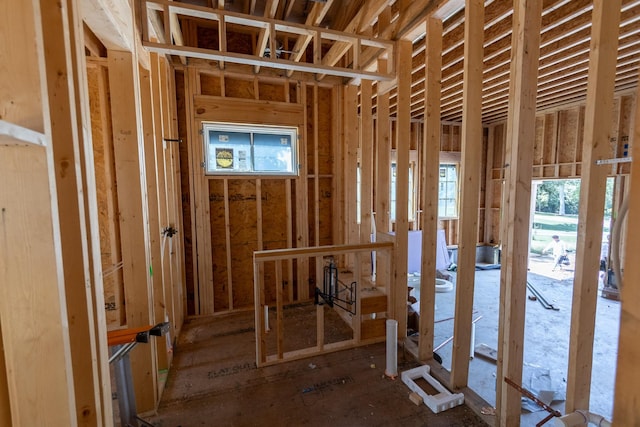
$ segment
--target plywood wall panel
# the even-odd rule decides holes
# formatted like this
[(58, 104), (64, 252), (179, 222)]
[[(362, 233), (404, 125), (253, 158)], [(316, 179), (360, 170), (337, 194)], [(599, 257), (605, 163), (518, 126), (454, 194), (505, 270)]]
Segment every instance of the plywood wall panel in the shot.
[(315, 242), (316, 233), (315, 226), (316, 215), (315, 208), (315, 201), (316, 197), (315, 190), (315, 184), (314, 179), (309, 179), (307, 184), (307, 188), (308, 200), (307, 199), (308, 207), (308, 219), (309, 217), (308, 232), (310, 245), (313, 245), (313, 242)]
[(576, 107), (575, 109), (561, 111), (559, 114), (558, 139), (557, 155), (556, 159), (545, 163), (573, 163), (576, 156), (576, 146), (575, 142), (578, 136), (578, 119), (579, 111)]
[(334, 131), (332, 119), (332, 109), (333, 101), (332, 96), (333, 92), (331, 88), (319, 87), (318, 92), (318, 134), (319, 138), (318, 143), (319, 174), (324, 175), (330, 175), (333, 171), (333, 165), (334, 159), (332, 149), (332, 143)]
[(262, 179), (262, 187), (263, 249), (281, 249), (287, 247), (286, 194), (285, 186), (288, 181), (280, 179)]
[(333, 225), (332, 194), (332, 178), (321, 178), (319, 181), (319, 197), (320, 207), (319, 211), (320, 233), (320, 245), (331, 245), (335, 243), (333, 237), (333, 230), (332, 223)]
[(201, 72), (199, 73), (200, 83), (200, 91), (202, 95), (218, 96), (222, 96), (221, 79), (219, 76)]
[(105, 68), (99, 66), (87, 68), (87, 76), (90, 105), (91, 126), (98, 209), (98, 216), (104, 292), (107, 328), (116, 328), (125, 324), (124, 294), (122, 270), (119, 266), (122, 259), (120, 247), (120, 226), (117, 215), (118, 205), (115, 195), (115, 164), (113, 160), (113, 142), (111, 130), (111, 117), (108, 102), (108, 81)]
[(286, 102), (287, 100), (285, 96), (285, 87), (283, 83), (275, 83), (271, 82), (259, 81), (258, 86), (259, 90), (258, 91), (259, 98), (257, 99), (264, 100)]
[(253, 79), (243, 79), (232, 77), (226, 76), (224, 80), (225, 96), (231, 98), (252, 99), (256, 99), (255, 87), (254, 84)]
[(211, 237), (213, 282), (214, 311), (220, 311), (228, 309), (228, 269), (226, 251), (226, 237), (224, 187), (222, 180), (209, 180), (209, 192)]
[(231, 265), (233, 281), (233, 300), (234, 308), (250, 307), (253, 303), (253, 252), (258, 250), (256, 194), (256, 181), (251, 179), (229, 179), (229, 211), (231, 247)]
[[(582, 162), (583, 141), (584, 133), (584, 124), (585, 126), (584, 120), (586, 109), (583, 105), (578, 108), (578, 117), (579, 119), (577, 125), (576, 145), (575, 154), (575, 162)], [(576, 175), (579, 176), (579, 174)]]
[(442, 127), (441, 142), (441, 151), (452, 151), (451, 148), (451, 126), (449, 125), (443, 125)]

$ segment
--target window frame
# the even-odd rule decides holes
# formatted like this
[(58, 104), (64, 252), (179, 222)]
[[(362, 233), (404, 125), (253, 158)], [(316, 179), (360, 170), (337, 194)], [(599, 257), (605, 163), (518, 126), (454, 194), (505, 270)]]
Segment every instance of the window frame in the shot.
[[(457, 162), (448, 162), (442, 161), (439, 163), (438, 174), (439, 179), (438, 190), (438, 216), (439, 220), (452, 220), (459, 219), (460, 211), (460, 199), (459, 195), (460, 187), (460, 164)], [(455, 181), (449, 180), (444, 182), (455, 182), (455, 188), (453, 193), (455, 196), (455, 215), (442, 215), (440, 208), (441, 201), (451, 199), (448, 197), (444, 199), (441, 196), (441, 192), (440, 190), (442, 182), (441, 170), (443, 166), (453, 166), (455, 169)]]
[[(209, 122), (202, 122), (202, 142), (204, 146), (204, 175), (209, 176), (242, 176), (295, 177), (299, 176), (298, 145), (299, 147), (298, 128), (293, 126), (283, 126), (252, 124)], [(272, 137), (275, 135), (288, 138), (289, 146), (288, 155), (283, 159), (276, 158), (276, 160), (285, 162), (285, 169), (264, 170), (256, 169), (256, 145), (263, 150), (270, 144), (256, 144), (256, 136), (267, 135)], [(248, 143), (241, 145), (237, 142), (229, 142), (227, 149), (231, 149), (231, 166), (237, 159), (239, 165), (241, 161), (248, 161), (248, 167), (239, 169), (226, 167), (222, 168), (216, 167), (219, 163), (218, 155), (213, 154), (212, 150), (218, 150), (221, 155), (225, 147), (218, 147), (224, 145), (211, 140), (211, 133), (225, 133), (234, 134), (240, 141), (248, 136)], [(240, 146), (249, 148), (249, 154), (240, 149), (237, 154), (234, 150)]]

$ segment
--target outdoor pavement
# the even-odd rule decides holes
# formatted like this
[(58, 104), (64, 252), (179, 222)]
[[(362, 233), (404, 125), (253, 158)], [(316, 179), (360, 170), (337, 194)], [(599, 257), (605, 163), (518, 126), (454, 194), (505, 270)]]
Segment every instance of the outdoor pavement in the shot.
[[(523, 387), (532, 390), (551, 390), (555, 392), (553, 407), (564, 414), (564, 400), (566, 388), (575, 253), (569, 253), (571, 264), (560, 270), (552, 271), (553, 259), (550, 255), (546, 256), (532, 255), (530, 259), (529, 282), (552, 304), (560, 310), (545, 309), (539, 301), (526, 300), (525, 333)], [(613, 412), (613, 401), (619, 327), (620, 303), (601, 297), (598, 291), (590, 408), (585, 408), (610, 420)], [(497, 350), (499, 304), (500, 270), (491, 270), (477, 270), (475, 277), (474, 308), (473, 320), (480, 317), (476, 324), (475, 345), (482, 343)], [(495, 406), (496, 363), (475, 356), (470, 363), (469, 386), (488, 402)], [(436, 293), (436, 321), (454, 316), (455, 290), (454, 286), (454, 292)], [(453, 321), (436, 322), (434, 347), (453, 335)], [(522, 426), (534, 426), (548, 414), (533, 405), (534, 412), (523, 411)], [(439, 350), (445, 368), (450, 369), (452, 344), (448, 343)], [(453, 280), (455, 284), (455, 272), (451, 272)]]

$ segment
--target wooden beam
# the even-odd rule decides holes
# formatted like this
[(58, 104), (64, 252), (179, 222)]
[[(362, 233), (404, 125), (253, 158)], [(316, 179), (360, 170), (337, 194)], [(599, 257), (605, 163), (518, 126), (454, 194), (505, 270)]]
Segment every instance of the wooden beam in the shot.
[[(370, 27), (373, 21), (388, 5), (388, 0), (375, 0), (367, 2), (366, 6), (359, 9), (355, 16), (351, 20), (343, 30), (343, 32), (357, 34), (363, 32), (366, 28)], [(348, 51), (352, 45), (350, 42), (338, 42), (333, 45), (323, 58), (323, 65), (334, 66)]]
[[(113, 133), (114, 137), (114, 157), (116, 166), (117, 194), (120, 217), (120, 224), (127, 325), (129, 328), (147, 325), (153, 323), (152, 286), (150, 274), (150, 265), (148, 218), (148, 209), (146, 193), (146, 174), (144, 168), (144, 147), (141, 133), (142, 121), (138, 66), (132, 54), (128, 52), (109, 50), (108, 55), (108, 64)], [(138, 411), (142, 412), (154, 409), (157, 401), (155, 358), (155, 346), (144, 346), (130, 355)]]
[(409, 226), (408, 222), (409, 178), (409, 156), (411, 135), (410, 99), (411, 65), (412, 42), (402, 40), (398, 44), (397, 66), (398, 74), (398, 109), (396, 125), (396, 138), (397, 143), (396, 156), (396, 217), (395, 221), (396, 227), (395, 266), (396, 274), (393, 292), (395, 309), (394, 314), (398, 324), (398, 339), (402, 340), (407, 334), (407, 281), (408, 259), (408, 234)]
[(439, 161), (441, 138), (440, 105), (442, 57), (442, 37), (443, 27), (442, 20), (434, 17), (429, 17), (426, 22), (426, 60), (425, 65), (427, 72), (425, 83), (425, 119), (420, 173), (421, 179), (422, 219), (422, 245), (419, 340), (418, 345), (419, 360), (424, 361), (432, 359), (434, 336), (435, 292), (435, 287), (429, 284), (436, 283), (437, 235), (438, 230), (439, 170)]
[(567, 387), (566, 411), (570, 412), (578, 409), (589, 408), (589, 399), (591, 386), (592, 354), (595, 324), (600, 249), (602, 234), (607, 167), (596, 165), (596, 160), (610, 158), (612, 150), (609, 141), (610, 126), (602, 126), (601, 123), (610, 123), (614, 88), (621, 0), (607, 1), (595, 0), (592, 18), (592, 34), (587, 95), (582, 161), (578, 232), (576, 251), (576, 270), (574, 279)]
[[(305, 25), (315, 26), (319, 26), (329, 10), (334, 0), (328, 0), (325, 2), (315, 2), (312, 7), (312, 8), (305, 21)], [(296, 61), (300, 61), (309, 44), (313, 38), (313, 36), (309, 34), (304, 35), (300, 35), (297, 40), (292, 50), (293, 52), (290, 57), (291, 60)], [(293, 70), (289, 70), (287, 73), (287, 77), (289, 77), (293, 74)], [(294, 0), (290, 0), (290, 5), (294, 4)]]
[[(264, 56), (265, 50), (269, 41), (275, 44), (275, 40), (272, 41), (273, 37), (269, 37), (269, 33), (267, 28), (262, 28), (259, 33), (258, 40), (256, 44), (255, 53), (258, 56)], [(264, 16), (268, 18), (274, 18), (279, 4), (279, 0), (267, 0), (265, 6)], [(274, 57), (277, 55), (274, 49), (270, 49), (270, 55)], [(258, 73), (260, 68), (259, 66), (254, 66), (254, 72)], [(275, 33), (271, 35), (275, 37)]]
[(462, 144), (462, 158), (460, 176), (460, 201), (458, 259), (458, 271), (456, 279), (456, 293), (453, 348), (452, 353), (451, 387), (455, 389), (467, 386), (470, 348), (475, 272), (476, 250), (478, 239), (478, 218), (480, 178), (480, 161), (482, 154), (483, 128), (482, 123), (482, 78), (484, 27), (484, 0), (467, 0), (465, 10), (465, 45)]
[(248, 65), (255, 65), (279, 69), (332, 75), (356, 79), (366, 78), (374, 80), (391, 80), (393, 76), (388, 73), (369, 72), (362, 70), (357, 70), (347, 67), (341, 67), (329, 66), (321, 64), (311, 64), (296, 62), (290, 60), (273, 58), (262, 58), (247, 54), (221, 51), (210, 49), (192, 47), (172, 45), (150, 42), (143, 42), (143, 45), (148, 51), (174, 55), (183, 55), (192, 58), (197, 58), (216, 61), (225, 61), (233, 63)]
[[(637, 339), (640, 328), (640, 289), (632, 284), (640, 282), (640, 265), (637, 261), (637, 255), (640, 251), (640, 240), (636, 237), (640, 235), (640, 222), (631, 219), (640, 218), (640, 161), (634, 160), (631, 164), (629, 191), (627, 195), (628, 211), (626, 215), (626, 229), (625, 236), (618, 237), (625, 241), (624, 282), (619, 284), (621, 291), (621, 305), (620, 328), (616, 376), (613, 421), (616, 425), (632, 425), (637, 419), (638, 408), (637, 403), (640, 398), (638, 386), (640, 382), (640, 371), (637, 367), (637, 361), (640, 356)], [(640, 160), (640, 109), (636, 102), (635, 113), (635, 126), (632, 130), (633, 134), (632, 157)], [(624, 219), (617, 217), (620, 221)]]
[(522, 385), (524, 325), (529, 248), (531, 183), (536, 126), (536, 94), (538, 70), (542, 0), (530, 1), (518, 0), (515, 4), (513, 27), (511, 74), (509, 117), (507, 128), (506, 186), (505, 209), (506, 214), (503, 216), (501, 290), (497, 374), (497, 402), (499, 426), (519, 425), (521, 409), (521, 393), (505, 383), (505, 377)]
[(105, 47), (109, 50), (116, 50), (133, 51), (135, 39), (133, 39), (134, 29), (131, 9), (128, 2), (123, 1), (101, 0), (88, 0), (80, 2), (82, 15), (85, 22), (92, 31), (100, 40)]

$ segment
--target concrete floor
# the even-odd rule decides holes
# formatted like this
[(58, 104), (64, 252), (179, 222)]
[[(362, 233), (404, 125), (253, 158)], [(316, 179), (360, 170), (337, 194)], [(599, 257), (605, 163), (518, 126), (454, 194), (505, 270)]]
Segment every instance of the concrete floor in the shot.
[[(558, 311), (544, 309), (538, 301), (527, 300), (524, 357), (525, 364), (534, 366), (525, 368), (523, 387), (530, 389), (538, 384), (540, 379), (531, 383), (532, 375), (541, 372), (536, 367), (548, 369), (552, 388), (561, 399), (551, 406), (564, 414), (564, 403), (562, 399), (566, 389), (573, 283), (574, 254), (570, 254), (571, 265), (562, 270), (552, 271), (553, 262), (550, 256), (531, 255), (529, 280), (543, 295), (550, 302), (559, 307)], [(610, 420), (613, 412), (613, 401), (620, 312), (620, 302), (601, 298), (599, 291), (598, 296), (591, 390), (590, 411), (601, 415)], [(483, 316), (476, 324), (476, 344), (483, 343), (497, 350), (500, 270), (477, 270), (476, 274), (474, 298), (474, 319)], [(476, 356), (470, 363), (469, 386), (490, 404), (495, 405), (495, 363)], [(453, 317), (455, 292), (436, 293), (436, 320)], [(436, 322), (434, 346), (439, 345), (452, 335), (453, 321)], [(522, 411), (521, 426), (533, 426), (547, 415), (546, 410), (535, 412)], [(451, 369), (451, 342), (437, 352), (443, 357), (443, 367)]]
[[(270, 425), (382, 425), (476, 426), (486, 424), (465, 406), (434, 415), (425, 405), (416, 406), (407, 399), (408, 391), (402, 382), (384, 378), (385, 355), (383, 343), (256, 370), (254, 352), (253, 312), (213, 318), (192, 319), (185, 324), (176, 352), (174, 362), (157, 415), (147, 419), (158, 427), (183, 427), (201, 425), (255, 426)], [(574, 263), (562, 270), (551, 272), (552, 258), (533, 255), (530, 261), (529, 280), (558, 311), (544, 309), (538, 301), (527, 300), (526, 316), (524, 388), (534, 389), (546, 379), (551, 381), (541, 387), (556, 390), (558, 399), (551, 406), (563, 413), (567, 373)], [(612, 413), (620, 308), (619, 302), (602, 298), (598, 295), (590, 410), (611, 420)], [(476, 344), (483, 343), (497, 350), (499, 285), (500, 270), (477, 270), (476, 275), (473, 318), (482, 317), (476, 324)], [(495, 405), (495, 363), (476, 356), (470, 363), (469, 386), (490, 405)], [(454, 316), (455, 287), (453, 292), (437, 293), (435, 320)], [(434, 346), (439, 345), (452, 335), (453, 321), (436, 322)], [(548, 414), (543, 409), (532, 412), (522, 411), (521, 426), (534, 426)], [(450, 370), (452, 344), (448, 343), (438, 353), (443, 357), (443, 367)], [(410, 356), (401, 352), (399, 358), (399, 371), (417, 366)], [(549, 376), (535, 376), (541, 369), (548, 369)], [(335, 327), (336, 336), (344, 335), (344, 327)], [(483, 417), (491, 425), (493, 417)]]
[[(464, 404), (435, 415), (424, 404), (416, 405), (408, 399), (409, 390), (399, 379), (391, 380), (384, 375), (386, 346), (382, 343), (262, 368), (256, 368), (253, 323), (253, 311), (210, 318), (193, 319), (185, 323), (175, 354), (174, 362), (157, 415), (145, 419), (157, 427), (218, 426), (389, 426), (471, 427), (487, 425)], [(410, 355), (399, 351), (398, 368), (399, 372), (419, 366)], [(304, 319), (298, 325), (304, 330)]]

